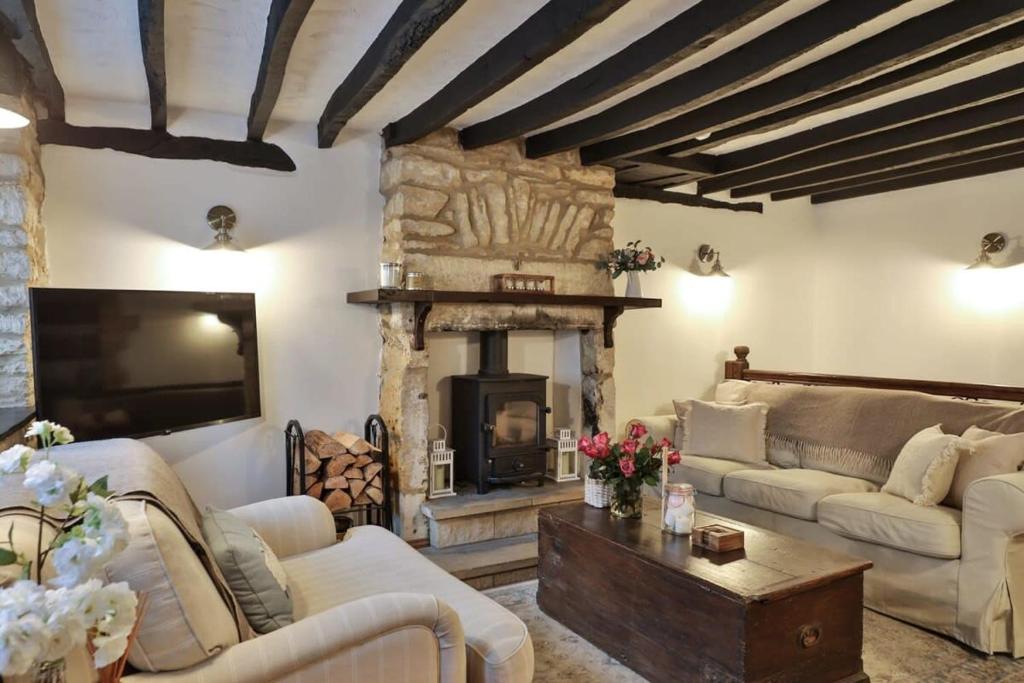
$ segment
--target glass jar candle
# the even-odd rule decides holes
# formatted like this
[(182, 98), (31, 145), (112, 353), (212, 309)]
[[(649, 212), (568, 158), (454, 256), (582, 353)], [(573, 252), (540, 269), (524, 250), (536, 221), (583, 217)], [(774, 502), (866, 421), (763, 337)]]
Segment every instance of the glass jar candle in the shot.
[(689, 483), (666, 483), (663, 492), (663, 506), (662, 527), (664, 531), (679, 535), (687, 535), (691, 533), (695, 523), (695, 488)]

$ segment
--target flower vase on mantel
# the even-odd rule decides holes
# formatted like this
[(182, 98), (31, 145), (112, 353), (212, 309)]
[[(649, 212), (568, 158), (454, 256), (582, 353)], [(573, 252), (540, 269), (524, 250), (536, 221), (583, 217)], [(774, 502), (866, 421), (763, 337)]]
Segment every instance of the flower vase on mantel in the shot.
[(664, 257), (657, 257), (649, 247), (642, 247), (640, 241), (628, 242), (625, 248), (613, 250), (604, 261), (614, 280), (624, 273), (628, 276), (625, 296), (631, 298), (639, 298), (643, 297), (640, 279), (640, 272), (658, 270), (665, 261)]
[(627, 284), (625, 294), (626, 297), (635, 298), (639, 298), (643, 297), (640, 275), (640, 271), (629, 271), (627, 274)]

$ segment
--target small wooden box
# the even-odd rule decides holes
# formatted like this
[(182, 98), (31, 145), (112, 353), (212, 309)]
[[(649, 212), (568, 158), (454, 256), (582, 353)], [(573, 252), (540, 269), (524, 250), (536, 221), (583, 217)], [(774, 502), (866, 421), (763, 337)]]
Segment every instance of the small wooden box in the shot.
[(693, 544), (715, 552), (726, 552), (744, 548), (744, 535), (743, 531), (717, 524), (694, 528), (691, 538)]
[(507, 273), (492, 276), (492, 291), (499, 292), (526, 292), (538, 294), (554, 294), (554, 276), (517, 273)]

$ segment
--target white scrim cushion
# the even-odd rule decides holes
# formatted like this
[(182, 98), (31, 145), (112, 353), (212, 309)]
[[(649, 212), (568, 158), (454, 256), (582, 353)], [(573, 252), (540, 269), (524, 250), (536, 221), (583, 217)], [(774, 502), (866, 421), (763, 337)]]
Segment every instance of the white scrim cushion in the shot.
[(922, 430), (909, 439), (898, 455), (889, 477), (881, 491), (899, 496), (919, 505), (929, 506), (937, 504), (945, 498), (950, 489), (962, 451), (971, 452), (970, 443), (956, 435), (943, 434), (940, 424)]
[(752, 403), (740, 406), (722, 405), (692, 399), (674, 402), (683, 437), (681, 449), (684, 454), (760, 463), (766, 461), (766, 442), (765, 435), (768, 406), (762, 403)]
[(716, 403), (731, 405), (742, 405), (749, 402), (751, 390), (751, 383), (744, 380), (725, 380), (716, 386), (714, 399)]
[(990, 476), (1013, 473), (1024, 467), (1024, 433), (1004, 434), (972, 426), (965, 431), (962, 438), (966, 439), (974, 449), (970, 454), (962, 452), (957, 465), (953, 482), (943, 504), (961, 509), (967, 488), (973, 481)]

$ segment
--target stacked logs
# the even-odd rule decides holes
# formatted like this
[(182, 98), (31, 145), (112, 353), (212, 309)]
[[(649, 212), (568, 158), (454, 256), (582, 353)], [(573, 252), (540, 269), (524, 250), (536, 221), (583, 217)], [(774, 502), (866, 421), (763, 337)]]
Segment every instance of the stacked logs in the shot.
[(366, 504), (382, 504), (384, 499), (384, 485), (381, 477), (383, 465), (374, 458), (372, 454), (379, 451), (368, 442), (354, 434), (341, 432), (330, 435), (320, 430), (312, 430), (305, 433), (305, 481), (302, 488), (306, 494), (322, 500), (332, 512)]

